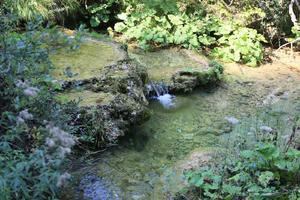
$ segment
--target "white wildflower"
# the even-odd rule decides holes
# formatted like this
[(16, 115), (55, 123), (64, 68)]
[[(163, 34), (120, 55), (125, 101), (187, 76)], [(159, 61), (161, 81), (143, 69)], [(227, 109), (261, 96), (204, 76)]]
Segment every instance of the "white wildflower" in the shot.
[(45, 127), (49, 130), (50, 135), (51, 136), (46, 139), (46, 145), (50, 148), (52, 148), (56, 147), (58, 155), (62, 158), (64, 158), (66, 155), (71, 153), (71, 147), (75, 145), (75, 137), (59, 128), (50, 124)]
[(22, 118), (18, 116), (16, 120), (17, 124), (20, 125), (25, 123), (25, 120)]
[(261, 126), (260, 129), (262, 131), (268, 133), (272, 132), (274, 130), (270, 127), (266, 126)]
[(225, 117), (225, 118), (229, 124), (230, 123), (231, 125), (235, 125), (239, 124), (239, 120), (234, 117)]
[(24, 94), (27, 96), (32, 96), (33, 97), (37, 95), (40, 90), (38, 88), (34, 87), (29, 87), (24, 90)]
[(24, 88), (28, 87), (28, 83), (26, 81), (18, 80), (17, 80), (15, 84), (16, 86), (16, 87), (20, 88)]
[(51, 148), (55, 146), (55, 143), (53, 139), (51, 138), (46, 138), (46, 145)]
[(67, 147), (59, 147), (58, 150), (58, 154), (60, 158), (64, 158), (66, 155), (71, 153), (71, 149)]
[(58, 180), (56, 186), (57, 184), (57, 188), (58, 187), (64, 186), (71, 177), (71, 175), (69, 173), (65, 172), (65, 173), (59, 176)]
[(33, 115), (27, 111), (29, 110), (27, 109), (24, 110), (19, 113), (19, 117), (23, 118), (25, 120), (32, 120), (33, 119)]

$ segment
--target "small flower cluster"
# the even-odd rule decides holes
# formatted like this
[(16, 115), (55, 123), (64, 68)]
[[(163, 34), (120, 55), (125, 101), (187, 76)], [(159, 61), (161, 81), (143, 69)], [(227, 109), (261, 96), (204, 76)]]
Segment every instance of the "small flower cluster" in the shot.
[(40, 90), (38, 88), (34, 87), (29, 87), (25, 89), (24, 92), (25, 95), (28, 96), (34, 97), (37, 96), (37, 95)]
[(75, 144), (75, 137), (70, 134), (64, 131), (58, 127), (56, 127), (52, 125), (47, 125), (46, 127), (49, 131), (50, 136), (46, 138), (46, 146), (50, 149), (56, 149), (59, 156), (59, 157), (63, 159), (67, 154), (71, 153), (71, 149)]
[(273, 130), (271, 127), (263, 125), (264, 126), (260, 126), (260, 130), (263, 132), (267, 133), (271, 133)]
[(26, 81), (19, 80), (15, 83), (18, 88), (21, 88), (25, 90), (23, 91), (26, 96), (34, 97), (37, 96), (37, 95), (40, 90), (36, 87), (32, 87), (28, 85), (30, 84)]
[(236, 125), (240, 123), (240, 121), (236, 118), (231, 116), (229, 117), (225, 117), (225, 121), (226, 119), (228, 123), (232, 125)]
[(57, 185), (57, 187), (61, 187), (65, 185), (66, 185), (67, 181), (71, 178), (71, 175), (68, 173), (66, 172), (61, 175), (59, 177), (57, 181), (56, 187)]
[(26, 110), (21, 111), (17, 117), (17, 124), (24, 124), (25, 122), (25, 120), (31, 120), (33, 119), (33, 115), (32, 114), (28, 112), (28, 109), (24, 109)]

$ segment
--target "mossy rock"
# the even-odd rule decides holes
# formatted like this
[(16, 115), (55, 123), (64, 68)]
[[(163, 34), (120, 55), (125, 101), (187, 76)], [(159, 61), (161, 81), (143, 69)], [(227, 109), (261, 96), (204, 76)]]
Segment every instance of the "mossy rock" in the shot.
[(210, 61), (207, 67), (205, 68), (187, 68), (177, 71), (172, 77), (172, 83), (170, 86), (170, 90), (174, 92), (190, 92), (194, 89), (201, 86), (210, 86), (217, 83), (222, 78), (223, 70), (223, 66), (218, 63), (215, 61)]
[(56, 98), (62, 102), (75, 101), (79, 103), (79, 109), (78, 113), (73, 113), (76, 117), (74, 125), (81, 126), (79, 136), (83, 141), (87, 141), (92, 143), (97, 147), (101, 147), (108, 143), (112, 143), (116, 142), (118, 138), (126, 133), (132, 125), (140, 124), (147, 120), (150, 116), (147, 108), (148, 102), (144, 94), (145, 90), (145, 85), (148, 79), (146, 69), (138, 63), (128, 58), (126, 50), (117, 43), (86, 38), (81, 44), (79, 49), (74, 51), (60, 50), (54, 55), (51, 58), (56, 68), (53, 73), (55, 78), (63, 81), (63, 90)]
[(100, 74), (101, 70), (106, 66), (114, 64), (117, 64), (117, 62), (128, 58), (127, 56), (127, 52), (122, 49), (121, 46), (116, 43), (112, 42), (98, 40), (89, 38), (85, 38), (81, 44), (79, 49), (75, 50), (64, 49), (60, 49), (49, 57), (53, 63), (55, 67), (52, 74), (56, 79), (66, 81), (73, 81), (86, 80), (91, 79)]
[(100, 92), (94, 92), (90, 90), (72, 90), (59, 94), (57, 97), (58, 100), (63, 103), (66, 102), (73, 101), (78, 102), (79, 106), (82, 107), (102, 106), (110, 104), (114, 97), (114, 95), (110, 93)]
[(216, 82), (220, 79), (220, 75), (223, 73), (223, 69), (220, 65), (210, 61), (205, 57), (198, 53), (194, 51), (190, 50), (173, 48), (169, 49), (162, 49), (152, 52), (147, 52), (137, 49), (129, 48), (129, 57), (136, 59), (139, 62), (147, 68), (149, 79), (153, 82), (163, 83), (167, 85), (169, 89), (174, 93), (183, 92), (189, 92), (198, 86), (210, 84)]

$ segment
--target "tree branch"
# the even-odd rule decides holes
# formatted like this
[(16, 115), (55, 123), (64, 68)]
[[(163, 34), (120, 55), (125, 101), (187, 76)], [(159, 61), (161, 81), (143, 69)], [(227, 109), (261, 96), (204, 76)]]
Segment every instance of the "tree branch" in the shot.
[(286, 46), (290, 44), (292, 45), (293, 44), (300, 41), (300, 38), (296, 38), (296, 39), (290, 42), (284, 44), (279, 47), (276, 51), (277, 51)]
[(291, 18), (291, 20), (295, 26), (297, 23), (297, 19), (293, 9), (294, 2), (295, 4), (297, 0), (291, 0), (289, 6), (289, 14)]

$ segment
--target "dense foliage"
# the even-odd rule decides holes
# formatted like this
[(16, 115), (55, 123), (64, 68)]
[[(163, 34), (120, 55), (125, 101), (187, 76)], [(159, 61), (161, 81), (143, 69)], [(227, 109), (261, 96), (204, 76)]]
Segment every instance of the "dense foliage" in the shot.
[[(211, 162), (208, 166), (200, 167), (198, 170), (188, 171), (184, 174), (190, 186), (189, 190), (190, 195), (202, 199), (224, 199), (228, 200), (241, 199), (251, 199), (260, 200), (269, 199), (286, 200), (284, 199), (295, 200), (300, 198), (300, 161), (299, 140), (298, 136), (299, 132), (299, 113), (291, 111), (288, 115), (282, 114), (282, 108), (274, 108), (266, 111), (262, 111), (253, 122), (247, 121), (247, 126), (244, 124), (236, 125), (231, 135), (224, 138), (222, 143), (229, 149), (218, 152), (219, 156), (215, 155), (216, 160)], [(271, 127), (263, 125), (266, 123), (274, 126)], [(269, 112), (267, 116), (265, 112)]]
[(186, 173), (185, 175), (190, 185), (195, 187), (196, 189), (195, 193), (198, 194), (201, 199), (224, 199), (228, 200), (233, 199), (266, 199), (271, 198), (296, 200), (299, 195), (299, 189), (300, 151), (292, 148), (288, 149), (287, 152), (282, 152), (280, 148), (271, 143), (261, 143), (255, 148), (241, 151), (238, 159), (226, 160), (225, 162), (211, 168), (205, 168), (198, 171), (190, 172)]
[(180, 45), (186, 48), (201, 49), (208, 47), (214, 48), (213, 55), (228, 61), (242, 62), (251, 66), (255, 66), (262, 61), (263, 55), (263, 49), (260, 42), (265, 41), (262, 35), (258, 34), (256, 30), (244, 27), (238, 23), (223, 22), (221, 19), (212, 14), (208, 13), (203, 6), (184, 4), (186, 7), (181, 4), (175, 4), (174, 9), (164, 9), (163, 4), (160, 9), (150, 7), (145, 4), (141, 4), (134, 8), (127, 8), (127, 12), (118, 15), (119, 19), (124, 21), (115, 24), (115, 31), (122, 33), (124, 38), (129, 41), (133, 39), (137, 41), (140, 47), (144, 49), (148, 49), (154, 46)]
[(41, 1), (33, 0), (5, 0), (4, 3), (5, 8), (15, 15), (18, 16), (20, 20), (31, 20), (38, 16), (42, 17), (44, 19), (56, 19), (60, 16), (61, 17), (71, 11), (76, 9), (78, 6), (78, 1), (76, 0), (39, 0)]
[(67, 105), (61, 105), (54, 99), (55, 89), (60, 88), (60, 84), (53, 80), (49, 73), (52, 69), (52, 65), (48, 58), (51, 45), (63, 45), (70, 44), (70, 40), (54, 29), (46, 29), (40, 28), (40, 22), (36, 21), (27, 24), (25, 33), (20, 33), (14, 32), (15, 21), (13, 21), (13, 15), (1, 15), (0, 56), (0, 111), (1, 115), (0, 124), (0, 190), (1, 195), (0, 199), (41, 199), (56, 198), (58, 192), (58, 188), (63, 186), (70, 175), (61, 171), (61, 166), (65, 157), (69, 154), (77, 139), (70, 134), (74, 131), (75, 127), (70, 124), (72, 116), (68, 114), (71, 110), (75, 108), (73, 104)]
[(11, 12), (15, 13), (23, 19), (28, 20), (33, 19), (36, 15), (40, 15), (45, 19), (52, 19), (65, 14), (71, 11), (76, 11), (83, 19), (79, 22), (84, 22), (89, 26), (98, 30), (110, 26), (114, 27), (115, 33), (121, 33), (123, 39), (127, 42), (137, 42), (139, 47), (147, 50), (153, 48), (174, 45), (178, 45), (182, 47), (208, 51), (213, 50), (211, 56), (219, 58), (225, 61), (232, 61), (244, 63), (250, 66), (256, 66), (262, 62), (264, 56), (264, 52), (261, 42), (268, 43), (273, 46), (278, 46), (286, 42), (297, 40), (299, 33), (299, 27), (296, 16), (300, 12), (297, 1), (283, 0), (267, 1), (254, 1), (244, 0), (234, 1), (212, 0), (199, 1), (193, 0), (179, 0), (175, 1), (163, 0), (157, 0), (153, 1), (147, 0), (138, 1), (134, 0), (90, 0), (86, 1), (72, 0), (62, 1), (58, 0), (28, 1), (14, 1), (6, 0), (4, 3)]

